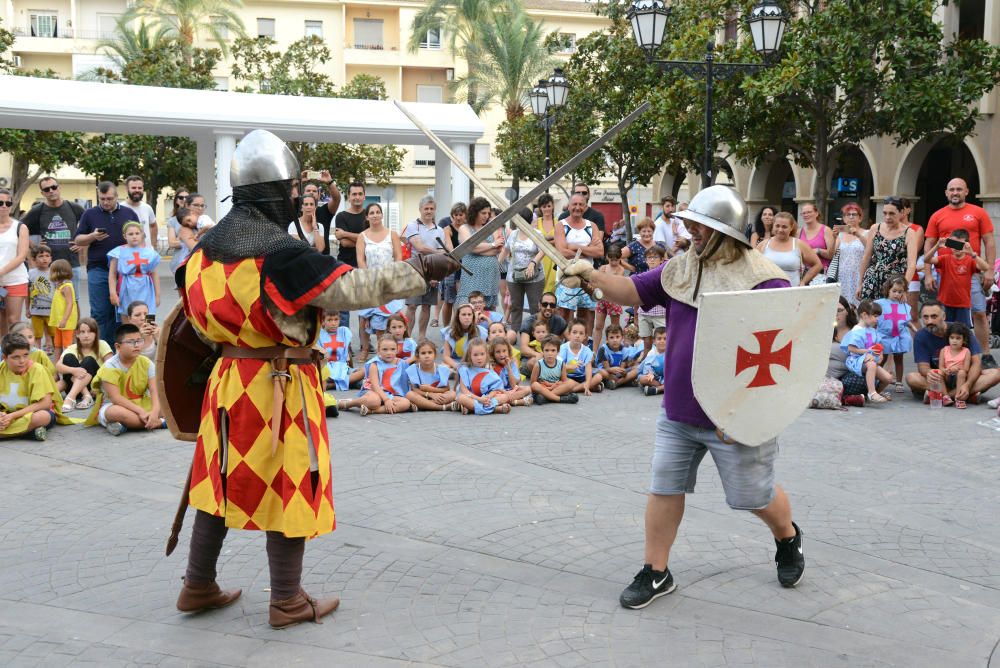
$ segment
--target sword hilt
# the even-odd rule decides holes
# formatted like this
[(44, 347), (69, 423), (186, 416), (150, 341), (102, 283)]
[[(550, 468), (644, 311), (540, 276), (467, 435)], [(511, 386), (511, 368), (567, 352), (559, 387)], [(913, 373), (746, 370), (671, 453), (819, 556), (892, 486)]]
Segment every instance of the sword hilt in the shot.
[[(590, 287), (589, 283), (583, 282), (582, 281), (580, 289), (584, 290), (589, 295), (598, 301), (603, 300), (603, 291), (599, 288)], [(572, 261), (574, 262), (582, 257), (582, 249), (578, 249)]]
[(447, 256), (454, 261), (460, 265), (461, 270), (470, 275), (470, 277), (474, 273), (462, 264), (460, 259), (455, 257), (452, 252), (447, 250), (446, 246), (444, 245), (440, 239), (436, 239), (437, 243)]

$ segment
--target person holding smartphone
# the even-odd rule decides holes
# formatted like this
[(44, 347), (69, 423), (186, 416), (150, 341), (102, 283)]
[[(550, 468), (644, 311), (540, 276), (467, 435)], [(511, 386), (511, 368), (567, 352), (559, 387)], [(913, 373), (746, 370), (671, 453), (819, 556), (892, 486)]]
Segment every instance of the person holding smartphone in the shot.
[(123, 225), (129, 221), (140, 222), (134, 210), (120, 206), (116, 185), (108, 180), (97, 185), (99, 206), (90, 208), (83, 213), (77, 226), (77, 234), (74, 240), (76, 245), (87, 249), (87, 278), (91, 317), (97, 321), (101, 336), (111, 347), (114, 343), (114, 334), (117, 324), (116, 311), (110, 300), (108, 281), (108, 252), (125, 244)]
[(127, 307), (125, 321), (137, 326), (143, 339), (140, 350), (140, 354), (154, 360), (155, 358), (160, 329), (155, 322), (156, 318), (155, 314), (150, 314), (148, 306), (144, 301), (132, 301)]
[(972, 284), (974, 273), (986, 273), (990, 268), (987, 262), (973, 250), (969, 243), (970, 233), (964, 229), (955, 229), (948, 238), (938, 238), (924, 256), (924, 265), (934, 265), (938, 268), (939, 278), (938, 300), (945, 306), (945, 321), (950, 322), (959, 322), (972, 329)]

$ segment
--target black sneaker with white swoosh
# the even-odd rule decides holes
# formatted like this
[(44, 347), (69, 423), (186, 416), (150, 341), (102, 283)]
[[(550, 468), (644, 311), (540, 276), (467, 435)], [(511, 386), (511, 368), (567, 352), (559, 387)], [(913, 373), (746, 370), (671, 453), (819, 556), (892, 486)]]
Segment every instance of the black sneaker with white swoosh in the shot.
[(632, 584), (623, 591), (620, 597), (620, 603), (624, 608), (639, 609), (646, 607), (655, 599), (673, 592), (677, 588), (668, 569), (661, 571), (654, 571), (650, 564), (646, 564), (635, 577)]
[(805, 562), (802, 547), (802, 533), (799, 527), (793, 522), (796, 533), (794, 537), (779, 540), (775, 540), (777, 550), (775, 556), (778, 580), (783, 587), (795, 587), (801, 580), (804, 574)]

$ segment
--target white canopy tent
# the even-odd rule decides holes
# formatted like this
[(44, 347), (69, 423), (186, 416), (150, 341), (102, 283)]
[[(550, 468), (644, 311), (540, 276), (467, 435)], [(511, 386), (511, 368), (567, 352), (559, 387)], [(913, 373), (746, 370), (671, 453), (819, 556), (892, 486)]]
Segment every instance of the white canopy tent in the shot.
[[(287, 141), (298, 141), (373, 144), (429, 145), (428, 139), (389, 101), (377, 101), (300, 97), (139, 86), (0, 75), (4, 93), (0, 98), (0, 125), (10, 128), (178, 136), (189, 137), (197, 143), (198, 191), (205, 196), (216, 219), (226, 213), (229, 203), (219, 201), (230, 194), (229, 163), (238, 140), (253, 129), (268, 129)], [(408, 107), (459, 156), (468, 156), (470, 146), (483, 135), (484, 126), (467, 104), (407, 103)], [(452, 202), (467, 199), (469, 180), (442, 152), (435, 150), (435, 194), (439, 211), (449, 211)]]

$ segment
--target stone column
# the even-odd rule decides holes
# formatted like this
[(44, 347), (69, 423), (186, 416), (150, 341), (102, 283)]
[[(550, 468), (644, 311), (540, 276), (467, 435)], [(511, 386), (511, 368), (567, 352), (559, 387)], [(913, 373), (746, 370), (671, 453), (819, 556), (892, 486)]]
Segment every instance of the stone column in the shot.
[[(468, 204), (469, 182), (469, 178), (457, 167), (451, 164), (451, 203), (462, 202)], [(468, 164), (468, 157), (470, 144), (466, 143), (452, 143), (450, 146), (451, 150), (459, 157), (463, 164)]]
[(217, 221), (218, 204), (216, 192), (215, 154), (216, 146), (215, 137), (210, 135), (195, 138), (196, 144), (197, 192), (204, 196), (206, 204), (205, 213)]
[(215, 221), (227, 214), (231, 208), (231, 199), (222, 200), (232, 195), (232, 189), (230, 178), (230, 164), (235, 150), (238, 136), (230, 133), (215, 133), (215, 169), (216, 201), (215, 209), (217, 215)]
[(435, 148), (435, 183), (434, 188), (438, 219), (449, 215), (449, 212), (454, 201), (453, 198), (454, 194), (452, 188), (452, 176), (453, 166), (451, 161), (443, 151)]

